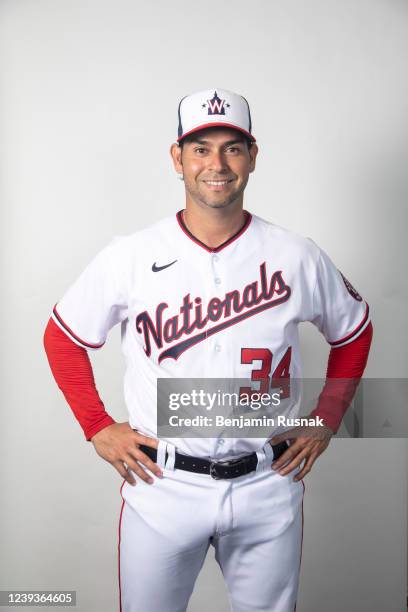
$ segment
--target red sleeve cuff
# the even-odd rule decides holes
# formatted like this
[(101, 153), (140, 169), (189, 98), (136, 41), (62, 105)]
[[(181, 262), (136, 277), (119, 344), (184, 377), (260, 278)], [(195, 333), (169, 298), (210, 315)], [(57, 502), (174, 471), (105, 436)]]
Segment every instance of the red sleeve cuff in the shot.
[(91, 438), (100, 431), (105, 428), (117, 422), (109, 415), (105, 413), (99, 422), (96, 422), (91, 426), (84, 431), (85, 436), (87, 441), (91, 441)]

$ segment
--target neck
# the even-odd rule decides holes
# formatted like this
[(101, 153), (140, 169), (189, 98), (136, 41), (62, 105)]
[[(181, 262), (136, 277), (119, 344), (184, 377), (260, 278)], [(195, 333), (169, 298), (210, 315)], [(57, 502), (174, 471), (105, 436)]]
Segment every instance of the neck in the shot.
[(220, 209), (198, 207), (187, 203), (186, 208), (183, 213), (183, 220), (188, 230), (192, 234), (199, 240), (211, 248), (215, 248), (223, 243), (239, 231), (244, 224), (245, 220), (245, 214), (241, 201), (240, 206), (233, 206)]

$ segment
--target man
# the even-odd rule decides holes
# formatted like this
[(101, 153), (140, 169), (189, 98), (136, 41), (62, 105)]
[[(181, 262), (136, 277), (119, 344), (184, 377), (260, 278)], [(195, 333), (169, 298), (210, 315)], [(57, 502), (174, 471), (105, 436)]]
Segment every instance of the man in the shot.
[[(244, 190), (255, 167), (258, 148), (252, 130), (248, 101), (233, 92), (212, 89), (187, 96), (180, 101), (178, 138), (170, 150), (175, 170), (185, 182), (185, 209), (145, 230), (114, 240), (91, 263), (55, 307), (45, 334), (45, 347), (54, 376), (96, 452), (123, 476), (119, 552), (120, 609), (124, 612), (184, 612), (210, 544), (214, 546), (234, 612), (290, 612), (296, 606), (302, 539), (303, 479), (338, 427), (366, 365), (372, 334), (367, 305), (322, 250), (312, 242), (248, 213), (243, 207)], [(157, 378), (248, 378), (254, 390), (269, 390), (274, 381), (300, 378), (298, 322), (313, 321), (331, 345), (327, 374), (328, 382), (312, 415), (321, 419), (322, 425), (298, 427), (271, 437), (237, 437), (157, 438)], [(103, 346), (109, 330), (120, 322), (122, 326), (122, 345), (126, 360), (125, 394), (130, 423), (116, 423), (104, 408), (96, 390), (87, 351)], [(354, 384), (343, 386), (337, 396), (329, 389), (331, 380), (352, 379)]]

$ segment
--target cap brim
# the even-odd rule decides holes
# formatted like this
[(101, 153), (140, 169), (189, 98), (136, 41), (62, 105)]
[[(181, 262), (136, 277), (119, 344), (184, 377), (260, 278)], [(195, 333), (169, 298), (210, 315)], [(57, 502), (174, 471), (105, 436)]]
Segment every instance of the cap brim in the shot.
[(213, 122), (204, 124), (198, 126), (191, 130), (183, 134), (181, 137), (177, 138), (177, 142), (179, 142), (189, 135), (208, 128), (215, 127), (222, 127), (231, 128), (236, 130), (242, 133), (255, 143), (256, 141), (255, 137), (249, 132), (240, 127), (236, 126), (236, 125), (224, 122)]

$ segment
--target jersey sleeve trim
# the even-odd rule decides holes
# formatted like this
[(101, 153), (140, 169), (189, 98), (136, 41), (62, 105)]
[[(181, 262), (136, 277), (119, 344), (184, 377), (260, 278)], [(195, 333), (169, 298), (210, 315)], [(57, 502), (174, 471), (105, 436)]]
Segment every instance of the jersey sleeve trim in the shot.
[(369, 322), (369, 307), (367, 303), (365, 305), (365, 313), (363, 319), (353, 331), (341, 339), (328, 343), (333, 347), (337, 347), (341, 346), (350, 342), (358, 336), (365, 328)]
[(85, 341), (75, 334), (72, 330), (63, 320), (57, 310), (57, 304), (53, 307), (52, 317), (55, 322), (60, 328), (61, 330), (65, 332), (70, 339), (76, 344), (86, 349), (91, 349), (95, 350), (101, 348), (105, 343), (105, 341), (101, 343), (97, 344), (93, 344)]

